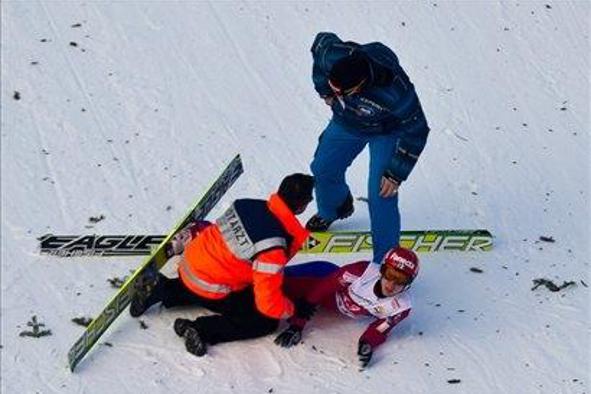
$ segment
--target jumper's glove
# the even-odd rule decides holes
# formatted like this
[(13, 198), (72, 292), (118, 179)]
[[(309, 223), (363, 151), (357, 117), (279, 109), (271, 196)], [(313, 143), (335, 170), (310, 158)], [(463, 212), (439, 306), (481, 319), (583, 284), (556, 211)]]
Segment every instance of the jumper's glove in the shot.
[(281, 347), (288, 348), (298, 344), (301, 340), (302, 336), (302, 329), (294, 325), (291, 325), (281, 333), (275, 338), (274, 343)]
[(316, 311), (316, 305), (312, 304), (308, 302), (305, 299), (301, 298), (294, 302), (295, 310), (295, 314), (294, 312), (295, 317), (303, 319), (308, 320), (313, 316)]
[(368, 343), (363, 341), (359, 341), (358, 345), (358, 349), (357, 353), (359, 357), (360, 367), (364, 368), (368, 365), (371, 359), (373, 354), (373, 350), (372, 346)]

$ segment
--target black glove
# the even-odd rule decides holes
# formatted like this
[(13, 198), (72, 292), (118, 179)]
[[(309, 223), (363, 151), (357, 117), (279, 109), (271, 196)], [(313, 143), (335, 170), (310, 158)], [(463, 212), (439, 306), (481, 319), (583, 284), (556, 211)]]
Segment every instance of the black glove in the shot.
[(357, 353), (359, 357), (360, 365), (364, 369), (369, 363), (371, 359), (373, 354), (373, 350), (372, 346), (368, 343), (363, 341), (359, 341), (358, 345), (358, 349)]
[(301, 340), (302, 334), (302, 329), (293, 325), (291, 325), (281, 333), (275, 338), (274, 343), (282, 347), (288, 348), (298, 344)]
[(308, 320), (313, 316), (316, 311), (316, 306), (308, 302), (305, 299), (301, 298), (294, 302), (295, 310), (294, 315), (299, 318), (303, 319)]

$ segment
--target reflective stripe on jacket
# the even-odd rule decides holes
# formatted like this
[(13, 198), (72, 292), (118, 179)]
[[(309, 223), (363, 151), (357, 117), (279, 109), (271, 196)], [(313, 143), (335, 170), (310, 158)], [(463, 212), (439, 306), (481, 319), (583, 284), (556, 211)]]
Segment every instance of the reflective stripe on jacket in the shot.
[(293, 303), (282, 293), (283, 268), (301, 247), (308, 234), (291, 211), (278, 195), (273, 194), (268, 201), (246, 199), (236, 200), (228, 210), (212, 225), (204, 230), (186, 246), (183, 258), (179, 267), (179, 275), (185, 286), (198, 295), (212, 299), (221, 299), (233, 291), (239, 291), (250, 285), (254, 287), (255, 301), (258, 310), (267, 316), (275, 318), (286, 318), (292, 315), (294, 310)]

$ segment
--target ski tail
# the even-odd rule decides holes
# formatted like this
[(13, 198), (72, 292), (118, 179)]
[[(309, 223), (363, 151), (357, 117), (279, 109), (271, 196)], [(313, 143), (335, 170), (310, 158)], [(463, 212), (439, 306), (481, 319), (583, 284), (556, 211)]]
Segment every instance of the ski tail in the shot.
[(169, 240), (181, 229), (192, 220), (202, 220), (219, 201), (243, 172), (243, 168), (240, 155), (236, 155), (216, 180), (201, 198), (191, 208), (188, 212), (176, 225), (173, 229), (160, 243), (144, 261), (141, 266), (137, 269), (112, 298), (98, 316), (92, 321), (83, 334), (74, 344), (68, 353), (68, 363), (72, 373), (77, 365), (114, 321), (129, 304), (133, 295), (134, 285), (139, 276), (148, 270), (159, 270), (167, 262), (166, 247)]

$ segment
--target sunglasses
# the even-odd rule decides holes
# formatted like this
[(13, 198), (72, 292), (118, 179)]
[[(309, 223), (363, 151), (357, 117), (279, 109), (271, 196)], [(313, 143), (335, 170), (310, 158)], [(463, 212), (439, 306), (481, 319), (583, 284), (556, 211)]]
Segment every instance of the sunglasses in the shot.
[(399, 271), (388, 265), (384, 264), (380, 267), (380, 272), (383, 278), (389, 281), (391, 281), (398, 285), (402, 286), (406, 286), (411, 282), (411, 278), (410, 278), (405, 274)]
[(364, 78), (361, 82), (354, 86), (350, 88), (344, 90), (339, 88), (335, 85), (329, 80), (328, 81), (329, 85), (333, 91), (337, 96), (349, 96), (351, 95), (359, 92), (366, 81)]

